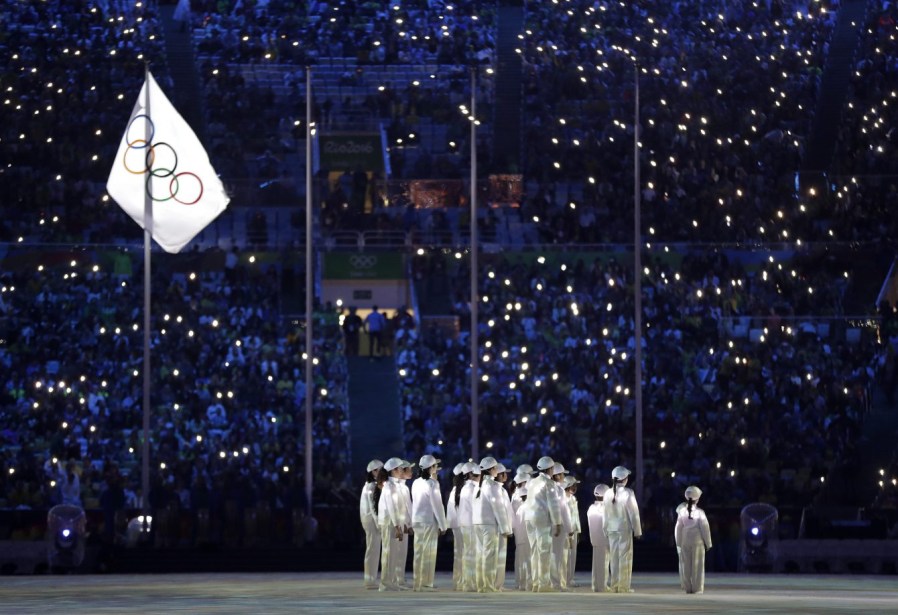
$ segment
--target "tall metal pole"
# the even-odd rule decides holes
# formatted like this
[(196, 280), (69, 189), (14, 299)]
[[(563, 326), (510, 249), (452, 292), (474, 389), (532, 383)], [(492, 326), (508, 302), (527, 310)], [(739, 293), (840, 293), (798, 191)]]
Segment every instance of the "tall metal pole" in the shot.
[(478, 349), (479, 345), (478, 334), (478, 311), (479, 307), (478, 284), (478, 235), (477, 212), (477, 161), (476, 126), (476, 67), (471, 68), (471, 104), (470, 133), (471, 148), (470, 205), (470, 256), (470, 345), (471, 367), (470, 383), (471, 389), (471, 447), (473, 460), (479, 459), (479, 402), (478, 398), (479, 366)]
[(643, 409), (642, 386), (642, 307), (641, 223), (640, 162), (639, 153), (640, 145), (639, 65), (634, 61), (634, 181), (634, 275), (635, 345), (634, 357), (635, 367), (635, 389), (636, 449), (636, 493), (639, 500), (643, 499), (644, 476), (643, 443)]
[[(149, 497), (150, 413), (151, 361), (150, 338), (151, 304), (151, 250), (153, 223), (153, 213), (152, 200), (149, 190), (145, 188), (144, 217), (144, 283), (143, 292), (144, 296), (143, 341), (143, 372), (142, 429), (143, 437), (141, 445), (142, 464), (141, 469), (141, 511), (146, 516), (149, 512)], [(149, 149), (151, 136), (150, 81), (149, 64), (145, 63), (145, 144)]]
[(306, 388), (305, 411), (305, 489), (307, 505), (307, 515), (312, 516), (313, 457), (312, 418), (314, 393), (313, 386), (313, 271), (312, 226), (313, 222), (312, 209), (312, 111), (311, 66), (306, 66), (306, 94), (307, 98), (306, 113), (306, 249), (305, 259), (306, 263), (306, 296), (305, 309), (306, 315), (305, 346), (306, 350), (305, 381)]

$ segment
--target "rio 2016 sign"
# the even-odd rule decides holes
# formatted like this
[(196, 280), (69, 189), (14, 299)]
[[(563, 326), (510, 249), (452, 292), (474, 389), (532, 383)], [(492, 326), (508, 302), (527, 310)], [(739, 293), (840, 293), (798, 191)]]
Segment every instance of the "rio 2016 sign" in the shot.
[(331, 171), (354, 170), (359, 167), (367, 171), (384, 172), (384, 157), (380, 133), (359, 133), (357, 134), (339, 134), (323, 135), (319, 136), (320, 158), (321, 166)]

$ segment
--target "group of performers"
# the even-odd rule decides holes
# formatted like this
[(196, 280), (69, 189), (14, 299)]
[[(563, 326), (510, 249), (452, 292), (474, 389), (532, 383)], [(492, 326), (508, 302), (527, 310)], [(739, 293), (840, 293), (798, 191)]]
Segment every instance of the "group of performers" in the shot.
[[(508, 539), (514, 538), (514, 585), (517, 590), (540, 592), (567, 591), (577, 586), (574, 577), (577, 547), (581, 530), (579, 507), (575, 495), (580, 482), (548, 455), (539, 459), (534, 470), (529, 464), (518, 466), (512, 480), (507, 468), (492, 457), (485, 457), (479, 462), (458, 463), (453, 469), (453, 486), (444, 504), (438, 479), (442, 461), (429, 454), (418, 460), (419, 476), (408, 486), (414, 464), (398, 457), (370, 461), (360, 501), (360, 516), (367, 540), (364, 567), (365, 588), (383, 591), (435, 591), (434, 582), (438, 537), (452, 529), (454, 552), (452, 580), (454, 591), (504, 592)], [(598, 484), (593, 490), (595, 498), (586, 515), (592, 551), (592, 592), (632, 593), (633, 539), (641, 537), (642, 529), (635, 494), (627, 485), (630, 470), (620, 465), (612, 470), (612, 485)], [(688, 593), (704, 592), (704, 554), (712, 545), (706, 514), (696, 506), (702, 491), (693, 486), (686, 490), (686, 501), (677, 508), (675, 538), (680, 561), (681, 587)], [(414, 539), (412, 585), (406, 579), (408, 545)]]

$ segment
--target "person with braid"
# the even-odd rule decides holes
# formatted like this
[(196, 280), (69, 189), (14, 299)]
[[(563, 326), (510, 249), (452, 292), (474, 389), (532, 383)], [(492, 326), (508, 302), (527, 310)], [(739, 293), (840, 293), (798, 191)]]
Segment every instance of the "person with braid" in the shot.
[(468, 462), (463, 467), (462, 472), (465, 476), (465, 482), (461, 490), (458, 500), (458, 522), (462, 533), (463, 545), (461, 591), (472, 592), (477, 591), (476, 580), (476, 559), (477, 543), (473, 517), (475, 494), (480, 484), (481, 472), (479, 465), (473, 462)]
[(704, 576), (705, 552), (712, 547), (710, 528), (705, 512), (696, 506), (702, 494), (701, 490), (696, 486), (689, 486), (685, 492), (686, 504), (679, 506), (675, 528), (675, 540), (680, 562), (680, 575), (682, 588), (689, 594), (693, 593), (702, 594), (704, 589)]
[(464, 553), (462, 532), (459, 523), (458, 510), (462, 488), (465, 483), (465, 476), (462, 470), (465, 464), (459, 462), (453, 469), (453, 486), (449, 494), (446, 506), (446, 518), (453, 537), (453, 590), (462, 591), (462, 569)]
[(633, 556), (633, 537), (640, 538), (642, 531), (638, 507), (634, 491), (626, 487), (631, 472), (623, 466), (616, 466), (612, 472), (613, 485), (609, 493), (605, 494), (604, 501), (605, 515), (603, 528), (609, 544), (610, 556), (610, 591), (617, 593), (632, 593), (631, 587)]

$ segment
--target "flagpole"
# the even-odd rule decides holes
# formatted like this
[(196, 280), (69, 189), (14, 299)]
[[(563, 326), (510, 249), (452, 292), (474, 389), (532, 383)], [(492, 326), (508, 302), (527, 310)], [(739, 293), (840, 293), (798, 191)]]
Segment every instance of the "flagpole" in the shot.
[[(149, 190), (144, 189), (144, 276), (143, 365), (143, 404), (142, 425), (143, 437), (141, 454), (142, 458), (141, 479), (142, 496), (141, 501), (141, 510), (144, 515), (149, 514), (149, 466), (151, 361), (150, 342), (151, 300), (151, 248), (153, 224), (153, 215), (152, 200)], [(151, 135), (150, 82), (149, 62), (145, 66), (145, 144), (149, 152)]]
[(305, 435), (305, 489), (307, 504), (307, 515), (312, 516), (312, 478), (313, 462), (312, 439), (313, 360), (313, 285), (312, 218), (312, 133), (311, 126), (312, 114), (311, 67), (307, 65), (306, 70), (306, 221), (306, 300), (305, 304), (306, 318), (306, 335), (305, 340), (306, 356)]
[(471, 159), (470, 180), (471, 184), (470, 207), (470, 230), (471, 256), (470, 263), (471, 267), (470, 278), (470, 342), (471, 374), (470, 378), (471, 412), (471, 442), (472, 458), (476, 460), (479, 456), (479, 410), (478, 387), (479, 383), (478, 328), (479, 299), (478, 294), (478, 230), (477, 207), (477, 162), (476, 129), (476, 66), (471, 67)]
[(643, 428), (642, 361), (642, 309), (641, 220), (640, 162), (639, 155), (640, 122), (639, 70), (638, 62), (634, 61), (634, 229), (634, 333), (635, 392), (636, 466), (636, 493), (639, 501), (643, 501), (644, 476)]

